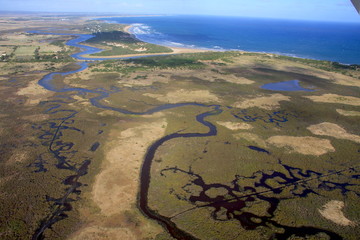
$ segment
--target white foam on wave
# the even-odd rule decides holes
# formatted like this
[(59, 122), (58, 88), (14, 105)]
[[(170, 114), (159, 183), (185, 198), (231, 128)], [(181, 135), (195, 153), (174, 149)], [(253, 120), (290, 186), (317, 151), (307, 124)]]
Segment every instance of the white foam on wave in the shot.
[(136, 23), (131, 25), (132, 27), (130, 29), (131, 33), (135, 34), (136, 35), (150, 35), (152, 34), (161, 35), (161, 33), (157, 32), (149, 26), (141, 23)]
[(140, 23), (134, 23), (136, 24), (132, 24), (130, 29), (129, 30), (131, 33), (135, 35), (138, 39), (155, 44), (157, 44), (169, 47), (190, 48), (198, 48), (194, 45), (188, 45), (181, 43), (168, 40), (166, 40), (167, 36), (166, 35), (156, 31), (154, 29), (147, 25)]
[(143, 24), (133, 24), (131, 30), (131, 32), (135, 34), (139, 34), (143, 35), (146, 34), (150, 34), (151, 30), (150, 32), (150, 27), (147, 26)]
[[(209, 48), (199, 47), (195, 45), (185, 44), (168, 40), (168, 36), (165, 34), (156, 31), (156, 30), (149, 26), (145, 24), (141, 23), (133, 23), (135, 24), (131, 24), (131, 28), (129, 30), (130, 33), (135, 35), (138, 39), (149, 43), (156, 44), (169, 47), (188, 48), (195, 49), (214, 50), (214, 48)], [(223, 51), (225, 49), (215, 49), (219, 51)]]
[(168, 41), (168, 44), (171, 45), (176, 46), (183, 47), (186, 45), (181, 43), (176, 42)]
[(219, 46), (213, 46), (214, 49), (225, 49)]
[[(162, 42), (157, 42), (157, 44), (158, 44), (169, 47), (187, 48), (194, 49), (202, 49), (207, 50), (205, 49), (207, 48), (202, 48), (195, 45), (185, 44), (177, 42), (169, 41), (160, 41)], [(210, 49), (206, 49), (208, 50), (210, 50)]]
[(193, 45), (185, 44), (177, 42), (169, 41), (164, 41), (164, 45), (165, 44), (169, 46), (177, 47), (188, 48), (197, 48), (197, 46)]

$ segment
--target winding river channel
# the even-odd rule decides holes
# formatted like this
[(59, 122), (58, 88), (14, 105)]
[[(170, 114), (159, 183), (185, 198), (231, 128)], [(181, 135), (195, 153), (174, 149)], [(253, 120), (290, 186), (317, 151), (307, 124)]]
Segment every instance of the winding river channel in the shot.
[[(54, 72), (47, 75), (40, 79), (38, 84), (48, 90), (59, 93), (70, 92), (77, 92), (78, 94), (89, 93), (97, 94), (97, 96), (89, 99), (92, 105), (99, 108), (115, 111), (125, 114), (138, 115), (147, 115), (170, 109), (186, 106), (195, 106), (202, 107), (210, 110), (196, 116), (196, 120), (210, 129), (207, 133), (189, 133), (185, 134), (175, 133), (164, 137), (154, 143), (147, 151), (141, 170), (140, 193), (139, 207), (144, 214), (151, 218), (156, 220), (166, 227), (170, 234), (181, 239), (193, 239), (193, 238), (185, 232), (176, 228), (175, 224), (168, 219), (157, 214), (148, 207), (147, 197), (149, 188), (150, 178), (150, 171), (153, 158), (157, 149), (165, 142), (175, 138), (181, 138), (200, 137), (213, 136), (217, 134), (216, 126), (205, 120), (206, 117), (217, 114), (222, 112), (219, 105), (207, 105), (194, 102), (190, 102), (171, 104), (165, 104), (157, 106), (143, 112), (137, 112), (105, 105), (101, 103), (101, 100), (110, 96), (110, 92), (103, 89), (99, 89), (93, 90), (85, 88), (81, 88), (67, 87), (57, 88), (52, 82), (55, 75), (59, 75), (64, 76), (80, 72), (88, 68), (88, 63), (85, 61), (94, 61), (114, 59), (128, 59), (131, 57), (123, 58), (89, 58), (83, 57), (83, 55), (96, 53), (102, 51), (102, 49), (87, 46), (79, 44), (95, 36), (86, 34), (76, 34), (54, 33), (39, 31), (32, 31), (28, 33), (39, 34), (73, 36), (77, 37), (65, 43), (69, 46), (78, 47), (81, 51), (70, 56), (78, 60), (79, 69), (67, 72)], [(56, 210), (42, 225), (33, 236), (33, 239), (41, 239), (44, 231), (56, 222), (56, 217), (62, 214), (62, 211), (68, 211), (72, 207), (63, 203), (61, 207)], [(79, 174), (68, 177), (63, 183), (68, 185), (75, 184), (73, 191), (79, 185), (78, 178), (86, 173), (89, 163), (87, 160), (80, 169)], [(122, 91), (119, 89), (115, 89), (115, 92)], [(66, 201), (62, 200), (59, 204)], [(70, 192), (68, 191), (66, 197)], [(56, 152), (54, 155), (57, 156)]]
[[(204, 195), (197, 196), (193, 196), (188, 200), (197, 207), (213, 207), (215, 210), (213, 217), (216, 221), (216, 211), (221, 208), (226, 209), (246, 229), (252, 230), (259, 226), (280, 228), (284, 229), (284, 234), (278, 234), (277, 239), (285, 239), (294, 234), (301, 236), (308, 234), (326, 233), (332, 239), (342, 239), (339, 235), (326, 230), (309, 227), (292, 227), (279, 224), (272, 219), (274, 212), (278, 205), (281, 199), (277, 198), (267, 197), (262, 193), (257, 192), (256, 187), (260, 186), (268, 190), (265, 192), (270, 192), (277, 193), (282, 191), (281, 188), (273, 188), (267, 184), (267, 180), (280, 179), (283, 181), (277, 181), (287, 187), (290, 185), (295, 185), (299, 182), (304, 183), (303, 178), (310, 177), (311, 179), (323, 177), (321, 173), (310, 172), (283, 165), (286, 170), (289, 174), (287, 175), (279, 172), (275, 172), (271, 175), (263, 173), (259, 180), (259, 185), (254, 187), (236, 185), (232, 188), (220, 183), (213, 185), (206, 184), (200, 176), (192, 172), (187, 172), (183, 170), (171, 168), (162, 170), (164, 173), (172, 171), (189, 175), (196, 179), (192, 182), (203, 189)], [(123, 114), (138, 115), (147, 115), (166, 110), (186, 106), (196, 106), (205, 110), (202, 113), (196, 116), (196, 121), (206, 127), (209, 131), (202, 133), (173, 133), (159, 139), (148, 148), (141, 168), (139, 200), (138, 205), (140, 209), (146, 216), (159, 222), (175, 239), (196, 239), (195, 237), (177, 227), (175, 223), (169, 217), (161, 216), (158, 212), (151, 209), (148, 204), (148, 198), (150, 182), (150, 172), (154, 157), (156, 152), (161, 145), (170, 140), (178, 138), (209, 137), (217, 135), (217, 129), (214, 124), (206, 120), (207, 117), (220, 114), (223, 111), (221, 105), (209, 105), (192, 102), (159, 105), (143, 112), (136, 112), (126, 109), (119, 108), (102, 103), (102, 100), (108, 97), (114, 92), (120, 92), (122, 89), (113, 89), (110, 91), (103, 89), (74, 88), (69, 86), (58, 88), (52, 83), (54, 76), (58, 74), (64, 76), (82, 71), (88, 68), (87, 61), (106, 60), (110, 58), (87, 58), (82, 56), (86, 54), (90, 54), (103, 51), (100, 49), (79, 44), (89, 39), (94, 35), (80, 34), (69, 34), (51, 33), (39, 31), (32, 31), (31, 33), (38, 34), (61, 35), (73, 36), (75, 38), (67, 42), (67, 45), (80, 48), (80, 52), (72, 55), (72, 57), (78, 60), (79, 69), (67, 72), (57, 72), (51, 73), (43, 77), (38, 83), (47, 90), (59, 93), (72, 92), (79, 94), (91, 93), (96, 96), (89, 99), (90, 103), (94, 106), (103, 109), (119, 112)], [(63, 212), (71, 210), (71, 206), (66, 200), (67, 196), (78, 188), (82, 184), (78, 181), (81, 176), (87, 173), (87, 168), (91, 162), (88, 159), (81, 164), (80, 169), (75, 169), (76, 174), (66, 178), (63, 183), (70, 186), (64, 197), (55, 201), (59, 207), (45, 220), (33, 236), (33, 239), (42, 239), (44, 231), (58, 221), (62, 220)], [(67, 128), (67, 124), (76, 113), (68, 110), (69, 116), (63, 118), (60, 124), (54, 124), (55, 133), (50, 142), (49, 149), (58, 160), (58, 168), (72, 169), (60, 155), (53, 145), (59, 131)], [(242, 212), (247, 202), (251, 202), (256, 200), (265, 201), (271, 204), (267, 212), (271, 216), (257, 216), (246, 213), (236, 216), (236, 212)], [(211, 199), (205, 196), (205, 191), (213, 187), (222, 187), (228, 190), (232, 195), (233, 199), (223, 198)], [(272, 155), (268, 150), (254, 146), (248, 146), (249, 149), (257, 151), (261, 154)], [(236, 197), (236, 192), (240, 192), (241, 188), (252, 193), (244, 197)], [(305, 189), (300, 197), (305, 196), (310, 193), (315, 193), (310, 189)], [(95, 143), (91, 149), (95, 151), (99, 147), (99, 143)], [(53, 105), (49, 108), (49, 112), (56, 110), (57, 105)], [(197, 206), (196, 203), (203, 203), (203, 206)], [(347, 186), (338, 186), (346, 189)], [(257, 223), (252, 219), (258, 219)], [(113, 58), (116, 59), (126, 59), (124, 58)]]

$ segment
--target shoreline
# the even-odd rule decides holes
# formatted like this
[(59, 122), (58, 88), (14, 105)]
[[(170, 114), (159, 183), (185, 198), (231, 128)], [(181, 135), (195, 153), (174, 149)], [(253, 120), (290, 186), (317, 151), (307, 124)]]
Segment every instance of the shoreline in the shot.
[[(186, 53), (190, 53), (186, 51), (191, 51), (192, 50), (196, 52), (200, 52), (209, 51), (213, 52), (224, 51), (231, 51), (233, 50), (221, 49), (215, 49), (196, 47), (179, 47), (162, 44), (156, 43), (147, 42), (140, 39), (130, 30), (135, 26), (131, 25), (126, 25), (123, 30), (124, 32), (129, 34), (133, 36), (140, 41), (144, 42), (161, 46), (167, 47), (171, 49), (176, 53), (183, 49)], [(241, 50), (235, 50), (238, 51), (243, 51)]]
[[(123, 24), (106, 20), (99, 19), (108, 16), (98, 16), (96, 17), (90, 17), (92, 18), (87, 17), (87, 19), (91, 19), (113, 24), (126, 25), (122, 31), (126, 33), (130, 34), (140, 41), (170, 48), (174, 52), (170, 53), (146, 53), (121, 55), (105, 56), (99, 56), (83, 55), (83, 57), (90, 58), (95, 61), (100, 59), (104, 59), (109, 60), (113, 58), (127, 58), (146, 57), (155, 56), (172, 55), (188, 53), (192, 53), (215, 52), (227, 52), (232, 51), (244, 53), (264, 54), (268, 55), (279, 56), (315, 61), (322, 61), (334, 63), (337, 63), (344, 66), (360, 66), (360, 64), (354, 63), (344, 63), (330, 60), (299, 56), (288, 53), (270, 52), (265, 52), (251, 51), (239, 49), (220, 49), (200, 48), (196, 48), (176, 47), (163, 44), (147, 42), (137, 38), (135, 34), (130, 31), (133, 25), (129, 24)], [(132, 17), (134, 16), (112, 16), (109, 18), (122, 17)], [(152, 16), (158, 16), (157, 14)]]
[[(234, 51), (246, 53), (265, 54), (273, 55), (302, 59), (307, 60), (324, 61), (328, 62), (337, 63), (346, 66), (356, 65), (360, 65), (360, 64), (356, 63), (344, 63), (339, 61), (335, 61), (326, 59), (319, 59), (306, 56), (300, 56), (289, 53), (273, 52), (267, 52), (263, 51), (263, 52), (247, 50), (237, 49), (221, 49), (199, 48), (201, 47), (195, 48), (189, 48), (175, 47), (164, 44), (158, 43), (151, 43), (162, 46), (167, 47), (173, 50), (173, 54), (186, 53), (208, 52), (223, 52)], [(124, 27), (123, 31), (132, 35), (137, 39), (143, 42), (147, 42), (137, 38), (135, 34), (131, 32), (132, 25), (122, 24), (124, 25), (128, 25)], [(122, 23), (112, 22), (110, 23), (116, 24), (120, 24)], [(134, 55), (129, 55), (127, 56), (129, 57), (133, 57)], [(103, 21), (108, 22), (107, 20), (100, 20), (98, 21)], [(179, 51), (183, 49), (185, 51)], [(142, 56), (140, 55), (136, 55), (134, 56)], [(150, 43), (152, 42), (148, 42), (146, 43)], [(158, 55), (162, 55), (164, 54), (160, 54)]]
[[(139, 57), (152, 56), (173, 55), (188, 53), (196, 53), (211, 52), (215, 52), (216, 50), (205, 49), (195, 48), (190, 48), (174, 47), (157, 44), (157, 45), (164, 46), (169, 48), (174, 52), (152, 53), (144, 53), (134, 54), (118, 55), (106, 56), (102, 56), (100, 57), (104, 59), (123, 58), (130, 58)], [(134, 36), (135, 38), (142, 42), (144, 42), (136, 37), (137, 36), (130, 31), (130, 29), (134, 26), (130, 25), (126, 25), (123, 30), (124, 32)], [(93, 58), (95, 60), (101, 56), (94, 56), (87, 54), (83, 55), (80, 55), (83, 57), (92, 59)], [(103, 21), (107, 22), (105, 20), (101, 20), (99, 21)], [(120, 24), (118, 23), (112, 23), (115, 24)]]

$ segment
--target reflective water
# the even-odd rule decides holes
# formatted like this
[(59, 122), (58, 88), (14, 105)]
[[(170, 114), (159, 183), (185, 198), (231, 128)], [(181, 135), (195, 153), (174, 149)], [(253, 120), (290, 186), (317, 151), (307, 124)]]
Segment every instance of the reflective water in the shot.
[(262, 85), (260, 88), (268, 90), (277, 91), (306, 91), (311, 92), (316, 90), (312, 89), (309, 89), (301, 87), (299, 83), (299, 80), (289, 80), (291, 81), (286, 81), (274, 83), (270, 83)]

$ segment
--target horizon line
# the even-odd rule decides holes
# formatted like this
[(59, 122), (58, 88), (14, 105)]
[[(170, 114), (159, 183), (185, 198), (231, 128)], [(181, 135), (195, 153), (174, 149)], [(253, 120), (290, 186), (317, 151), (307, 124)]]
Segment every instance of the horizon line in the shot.
[(270, 17), (252, 16), (232, 15), (210, 14), (204, 14), (200, 13), (196, 14), (186, 14), (182, 13), (177, 14), (153, 13), (129, 13), (107, 12), (77, 12), (73, 11), (69, 12), (44, 11), (24, 10), (0, 10), (0, 14), (4, 13), (7, 14), (17, 13), (20, 14), (47, 14), (51, 15), (56, 14), (65, 15), (63, 14), (72, 15), (70, 14), (77, 15), (93, 15), (97, 16), (106, 15), (111, 15), (111, 17), (131, 16), (135, 17), (146, 16), (200, 16), (226, 17), (230, 17), (249, 18), (260, 19), (283, 20), (296, 21), (319, 22), (347, 23), (360, 23), (360, 17), (358, 21), (346, 20), (345, 21), (339, 20), (319, 19), (315, 19), (293, 18)]

